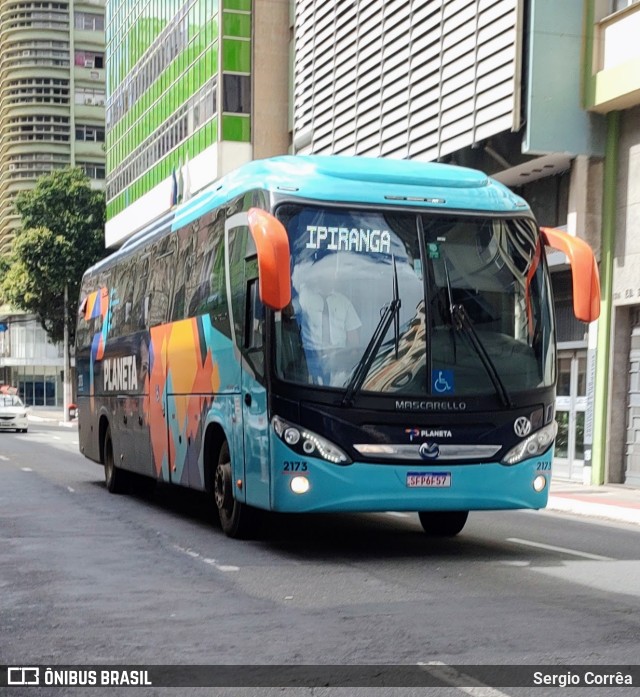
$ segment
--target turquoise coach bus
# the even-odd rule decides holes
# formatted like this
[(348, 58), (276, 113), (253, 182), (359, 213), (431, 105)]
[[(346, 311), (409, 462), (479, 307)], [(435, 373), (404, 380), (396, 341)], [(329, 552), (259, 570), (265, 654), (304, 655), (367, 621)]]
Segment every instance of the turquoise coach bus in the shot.
[(125, 490), (131, 471), (166, 483), (210, 492), (225, 534), (236, 537), (252, 536), (260, 522), (258, 512), (417, 511), (425, 532), (432, 535), (457, 535), (472, 510), (542, 508), (546, 505), (553, 462), (556, 367), (554, 311), (544, 246), (563, 250), (572, 265), (575, 315), (584, 322), (595, 320), (599, 311), (599, 280), (593, 253), (584, 242), (558, 230), (539, 229), (526, 202), (479, 171), (433, 163), (333, 156), (287, 156), (251, 162), (228, 175), (129, 239), (122, 248), (86, 272), (82, 285), (76, 352), (80, 450), (104, 467), (107, 488), (113, 493)]

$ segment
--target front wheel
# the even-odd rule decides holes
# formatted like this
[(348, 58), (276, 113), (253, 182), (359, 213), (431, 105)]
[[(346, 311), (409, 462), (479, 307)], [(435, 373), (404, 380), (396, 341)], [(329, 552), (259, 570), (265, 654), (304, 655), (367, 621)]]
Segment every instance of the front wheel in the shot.
[(233, 492), (232, 472), (229, 448), (226, 440), (221, 447), (215, 472), (213, 485), (214, 491), (214, 498), (223, 532), (231, 538), (245, 539), (252, 536), (255, 532), (256, 522), (256, 511), (245, 504), (235, 499)]
[(469, 511), (420, 511), (418, 514), (422, 527), (427, 535), (435, 537), (451, 537), (456, 535), (461, 532), (467, 520)]

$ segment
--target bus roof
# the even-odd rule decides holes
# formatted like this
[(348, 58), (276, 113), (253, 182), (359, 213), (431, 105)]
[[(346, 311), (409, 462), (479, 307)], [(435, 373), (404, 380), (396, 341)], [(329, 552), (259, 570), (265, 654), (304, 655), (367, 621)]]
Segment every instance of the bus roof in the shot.
[(126, 256), (125, 250), (130, 250), (160, 230), (178, 229), (212, 209), (248, 191), (259, 189), (287, 195), (287, 198), (368, 205), (392, 205), (415, 208), (503, 213), (513, 212), (528, 213), (530, 209), (526, 202), (503, 185), (477, 170), (439, 163), (393, 159), (339, 156), (291, 155), (252, 161), (239, 167), (135, 234), (114, 254), (96, 265), (100, 267), (115, 256)]
[(176, 211), (174, 227), (180, 227), (206, 210), (249, 190), (258, 189), (287, 194), (291, 197), (329, 202), (375, 205), (394, 205), (417, 207), (500, 212), (530, 210), (526, 202), (503, 185), (477, 170), (439, 163), (392, 159), (339, 156), (296, 156), (277, 157), (249, 162), (228, 174)]

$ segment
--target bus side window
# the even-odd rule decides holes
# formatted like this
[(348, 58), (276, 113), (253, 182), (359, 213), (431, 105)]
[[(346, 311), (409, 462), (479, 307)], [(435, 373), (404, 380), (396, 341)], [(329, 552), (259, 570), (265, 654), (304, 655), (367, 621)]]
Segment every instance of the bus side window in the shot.
[(131, 324), (133, 332), (147, 328), (148, 318), (148, 300), (147, 290), (149, 278), (149, 261), (150, 253), (146, 251), (138, 260), (135, 269), (135, 282), (133, 294)]
[(175, 246), (175, 237), (168, 235), (155, 244), (152, 249), (152, 261), (147, 295), (145, 298), (148, 317), (148, 325), (151, 327), (163, 324), (168, 321), (176, 263)]
[(244, 345), (249, 363), (251, 364), (255, 371), (257, 376), (262, 377), (264, 374), (264, 343), (265, 309), (259, 297), (259, 285), (258, 278), (247, 282), (247, 314), (245, 324), (245, 332)]
[(111, 334), (114, 336), (120, 336), (131, 332), (131, 311), (135, 278), (135, 270), (133, 261), (126, 259), (118, 270), (115, 277), (115, 283), (117, 302), (114, 306), (111, 322)]
[(243, 347), (245, 342), (246, 308), (246, 292), (247, 288), (244, 279), (258, 274), (245, 274), (245, 253), (247, 238), (250, 233), (246, 224), (231, 228), (228, 232), (228, 242), (229, 268), (231, 295), (230, 302), (233, 316), (235, 340), (239, 347)]

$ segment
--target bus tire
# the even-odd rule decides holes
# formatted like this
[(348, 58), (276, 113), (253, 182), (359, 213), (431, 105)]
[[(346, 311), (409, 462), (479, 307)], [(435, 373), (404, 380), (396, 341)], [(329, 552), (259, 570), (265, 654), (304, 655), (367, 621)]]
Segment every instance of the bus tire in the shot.
[(126, 472), (116, 466), (110, 429), (108, 425), (105, 435), (104, 450), (104, 459), (105, 481), (107, 489), (110, 493), (116, 494), (125, 493), (127, 482)]
[(468, 518), (469, 511), (420, 511), (418, 514), (421, 524), (426, 534), (433, 537), (451, 537), (456, 535), (461, 532)]
[(221, 446), (213, 480), (213, 488), (214, 498), (220, 521), (221, 527), (224, 533), (231, 538), (244, 539), (252, 536), (255, 531), (255, 510), (234, 498), (233, 489), (231, 461), (228, 443), (225, 439)]

